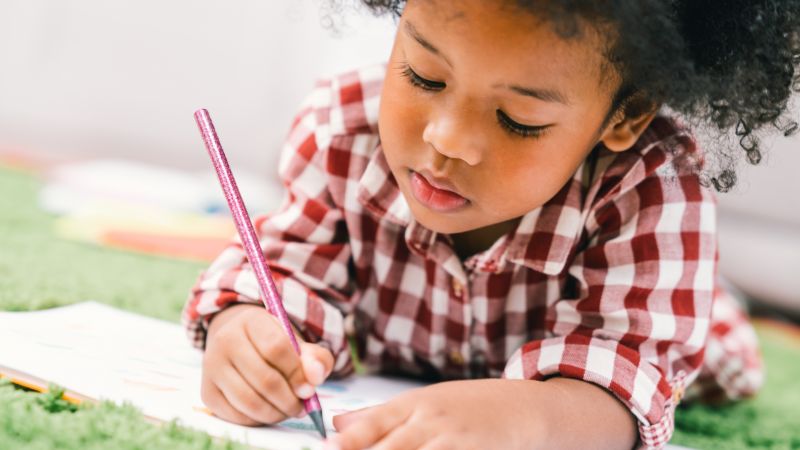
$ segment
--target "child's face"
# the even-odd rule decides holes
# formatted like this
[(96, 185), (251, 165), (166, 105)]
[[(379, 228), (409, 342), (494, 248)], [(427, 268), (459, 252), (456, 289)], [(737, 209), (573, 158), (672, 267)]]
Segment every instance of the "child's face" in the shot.
[(379, 124), (381, 140), (388, 163), (416, 219), (428, 228), (443, 233), (458, 233), (512, 220), (544, 204), (560, 190), (595, 145), (604, 138), (611, 125), (603, 126), (619, 77), (605, 69), (600, 38), (590, 32), (578, 39), (564, 40), (554, 33), (549, 24), (539, 22), (529, 13), (483, 0), (461, 1), (409, 0), (399, 25), (382, 94)]

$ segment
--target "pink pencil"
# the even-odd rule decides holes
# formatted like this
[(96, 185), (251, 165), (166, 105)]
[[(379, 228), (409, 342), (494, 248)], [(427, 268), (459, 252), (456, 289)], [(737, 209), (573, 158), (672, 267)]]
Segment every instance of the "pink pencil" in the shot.
[[(261, 293), (261, 299), (268, 311), (278, 318), (298, 355), (300, 354), (300, 348), (294, 334), (280, 296), (276, 288), (256, 234), (239, 192), (238, 188), (215, 130), (213, 123), (207, 109), (199, 109), (193, 114), (202, 135), (206, 148), (211, 158), (225, 196), (249, 260), (258, 280)], [(312, 397), (304, 401), (304, 405), (316, 428), (322, 436), (326, 437), (321, 407), (316, 392)]]

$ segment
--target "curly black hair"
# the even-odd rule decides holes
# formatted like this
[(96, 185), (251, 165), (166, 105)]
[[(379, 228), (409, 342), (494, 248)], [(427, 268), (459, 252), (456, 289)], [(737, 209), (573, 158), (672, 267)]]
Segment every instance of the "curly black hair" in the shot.
[[(589, 25), (600, 31), (615, 30), (616, 38), (609, 42), (606, 57), (622, 78), (622, 83), (614, 97), (610, 113), (618, 112), (635, 115), (655, 106), (663, 105), (683, 117), (696, 130), (704, 128), (719, 136), (734, 136), (738, 144), (714, 145), (716, 170), (711, 170), (707, 161), (702, 176), (703, 184), (714, 186), (719, 192), (726, 192), (736, 184), (736, 163), (743, 154), (749, 163), (758, 164), (762, 158), (760, 133), (772, 129), (789, 136), (798, 132), (798, 123), (790, 117), (789, 103), (793, 92), (800, 92), (800, 0), (502, 0), (546, 19), (562, 37), (580, 36), (583, 25)], [(377, 15), (390, 14), (399, 18), (407, 0), (361, 0), (362, 4)]]

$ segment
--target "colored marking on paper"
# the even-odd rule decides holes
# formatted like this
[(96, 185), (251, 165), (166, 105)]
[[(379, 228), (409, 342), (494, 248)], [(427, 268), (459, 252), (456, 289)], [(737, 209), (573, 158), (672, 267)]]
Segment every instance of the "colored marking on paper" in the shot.
[(169, 373), (162, 371), (150, 369), (149, 371), (156, 374), (164, 377), (176, 379), (181, 380), (185, 378), (182, 376), (171, 373)]
[(337, 383), (328, 382), (320, 386), (320, 389), (329, 390), (339, 393), (345, 392), (349, 389), (345, 386)]
[(214, 417), (214, 415), (212, 411), (205, 407), (201, 406), (193, 406), (192, 408), (194, 411), (209, 415), (210, 416)]
[(292, 421), (290, 422), (286, 422), (279, 425), (293, 429), (307, 431), (315, 431), (315, 427), (312, 423), (298, 422)]

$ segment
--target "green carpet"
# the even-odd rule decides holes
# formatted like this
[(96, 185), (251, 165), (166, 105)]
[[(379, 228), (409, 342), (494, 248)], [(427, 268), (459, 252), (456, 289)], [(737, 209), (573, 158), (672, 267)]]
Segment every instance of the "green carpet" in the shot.
[[(47, 308), (92, 299), (144, 314), (177, 322), (188, 291), (204, 264), (144, 256), (61, 240), (53, 235), (53, 217), (41, 212), (35, 204), (39, 182), (28, 174), (0, 168), (0, 309), (17, 311)], [(0, 380), (0, 448), (62, 449), (190, 449), (235, 448), (234, 444), (213, 440), (202, 433), (184, 429), (172, 423), (159, 426), (149, 423), (133, 407), (108, 404), (82, 406), (75, 408), (58, 401), (57, 397), (21, 391)], [(676, 419), (677, 429), (672, 443), (703, 449), (767, 448), (778, 449), (800, 448), (800, 390), (797, 385), (800, 375), (800, 339), (791, 339), (769, 327), (758, 327), (768, 367), (767, 386), (756, 399), (720, 408), (695, 406), (679, 409)]]

